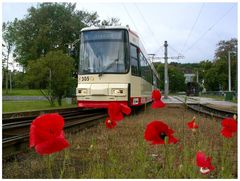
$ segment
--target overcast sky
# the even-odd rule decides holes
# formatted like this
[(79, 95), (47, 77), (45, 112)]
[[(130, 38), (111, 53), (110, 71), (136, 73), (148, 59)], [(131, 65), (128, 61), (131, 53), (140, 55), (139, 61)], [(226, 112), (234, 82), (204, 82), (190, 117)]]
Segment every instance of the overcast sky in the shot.
[[(97, 12), (100, 19), (108, 19), (112, 17), (120, 18), (120, 23), (125, 26), (127, 25), (139, 34), (147, 53), (154, 53), (158, 56), (163, 57), (163, 44), (166, 39), (169, 45), (169, 58), (180, 54), (184, 55), (185, 59), (176, 60), (172, 60), (180, 63), (195, 62), (199, 62), (207, 59), (212, 60), (214, 57), (214, 52), (216, 48), (216, 44), (221, 40), (229, 40), (237, 37), (237, 3), (228, 3), (224, 2), (212, 3), (149, 3), (77, 3), (76, 9), (92, 12)], [(27, 9), (32, 6), (37, 6), (37, 3), (30, 2), (28, 3), (6, 3), (2, 3), (2, 19), (4, 22), (14, 20), (14, 18), (22, 19), (27, 13)]]

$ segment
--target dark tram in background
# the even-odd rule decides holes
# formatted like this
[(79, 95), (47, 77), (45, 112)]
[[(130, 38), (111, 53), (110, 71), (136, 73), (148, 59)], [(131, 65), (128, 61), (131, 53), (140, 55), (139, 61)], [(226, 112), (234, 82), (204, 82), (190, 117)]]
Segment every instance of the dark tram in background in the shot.
[(186, 88), (186, 95), (189, 96), (198, 96), (199, 95), (200, 87), (198, 83), (196, 82), (188, 82)]

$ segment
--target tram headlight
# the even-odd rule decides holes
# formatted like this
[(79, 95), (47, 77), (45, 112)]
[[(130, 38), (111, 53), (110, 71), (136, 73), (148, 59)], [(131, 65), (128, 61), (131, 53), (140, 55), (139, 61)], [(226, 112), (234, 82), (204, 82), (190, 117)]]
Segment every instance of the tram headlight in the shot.
[(87, 94), (87, 90), (85, 89), (78, 89), (78, 94), (82, 94), (83, 96), (83, 94), (86, 95)]
[(123, 89), (112, 89), (112, 94), (117, 95), (124, 95), (124, 93)]

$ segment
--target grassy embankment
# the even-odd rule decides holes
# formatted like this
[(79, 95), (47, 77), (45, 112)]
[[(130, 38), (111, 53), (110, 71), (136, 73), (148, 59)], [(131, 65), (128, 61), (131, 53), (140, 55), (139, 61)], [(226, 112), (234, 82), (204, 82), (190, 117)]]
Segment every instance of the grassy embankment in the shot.
[[(54, 107), (50, 106), (49, 102), (46, 100), (27, 101), (2, 101), (2, 109), (3, 113), (8, 112), (28, 111), (34, 110), (45, 109), (52, 109), (70, 107), (74, 107), (77, 105), (75, 104), (68, 104), (63, 98), (62, 105), (63, 106), (59, 107), (56, 101)], [(43, 96), (40, 91), (41, 90), (28, 89), (30, 90), (17, 89), (13, 89), (12, 92), (9, 92), (8, 96)], [(5, 96), (5, 90), (2, 90), (3, 96)]]
[[(90, 128), (73, 135), (66, 134), (66, 138), (71, 144), (70, 148), (52, 155), (52, 172), (54, 178), (60, 178), (61, 173), (64, 178), (237, 178), (237, 138), (236, 133), (232, 139), (227, 139), (221, 136), (221, 124), (219, 120), (212, 118), (196, 115), (196, 122), (199, 126), (196, 132), (191, 131), (187, 126), (187, 122), (191, 120), (195, 113), (189, 111), (182, 107), (174, 106), (161, 109), (154, 110), (149, 107), (145, 112), (143, 111), (136, 115), (132, 115), (119, 122), (116, 128), (110, 130), (106, 128), (103, 121), (96, 127)], [(3, 170), (2, 172), (3, 178), (49, 178), (49, 171), (47, 165), (48, 156), (39, 156), (33, 149), (28, 153), (21, 155), (21, 159), (17, 159), (10, 163), (3, 162)], [(180, 140), (177, 144), (165, 145), (152, 145), (144, 140), (144, 132), (148, 123), (153, 120), (162, 120), (170, 126), (175, 131), (174, 136)], [(210, 174), (202, 175), (196, 165), (196, 153), (200, 150), (205, 152), (207, 156), (212, 156), (212, 163), (215, 168)], [(64, 168), (64, 172), (60, 172)]]
[(12, 89), (12, 91), (8, 90), (8, 94), (6, 94), (6, 90), (4, 88), (2, 91), (2, 95), (5, 96), (43, 96), (40, 90), (38, 89)]

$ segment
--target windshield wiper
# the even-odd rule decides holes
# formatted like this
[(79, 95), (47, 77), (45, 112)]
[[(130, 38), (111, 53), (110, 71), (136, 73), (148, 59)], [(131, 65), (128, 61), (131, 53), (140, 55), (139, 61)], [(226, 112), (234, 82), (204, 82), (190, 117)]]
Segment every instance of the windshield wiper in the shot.
[(119, 50), (118, 53), (118, 57), (111, 63), (104, 68), (98, 75), (100, 78), (103, 74), (103, 72), (104, 72), (109, 69), (109, 68), (117, 63), (118, 63), (119, 59)]
[(101, 71), (98, 76), (99, 76), (99, 77), (103, 75), (103, 72), (104, 72), (109, 69), (109, 68), (115, 64), (120, 60), (118, 58), (116, 59), (111, 63), (104, 68), (103, 71)]
[(101, 61), (100, 67), (99, 67), (101, 70), (99, 74), (98, 75), (100, 78), (103, 74), (103, 69), (102, 71), (103, 67), (103, 59), (102, 58), (98, 60)]

